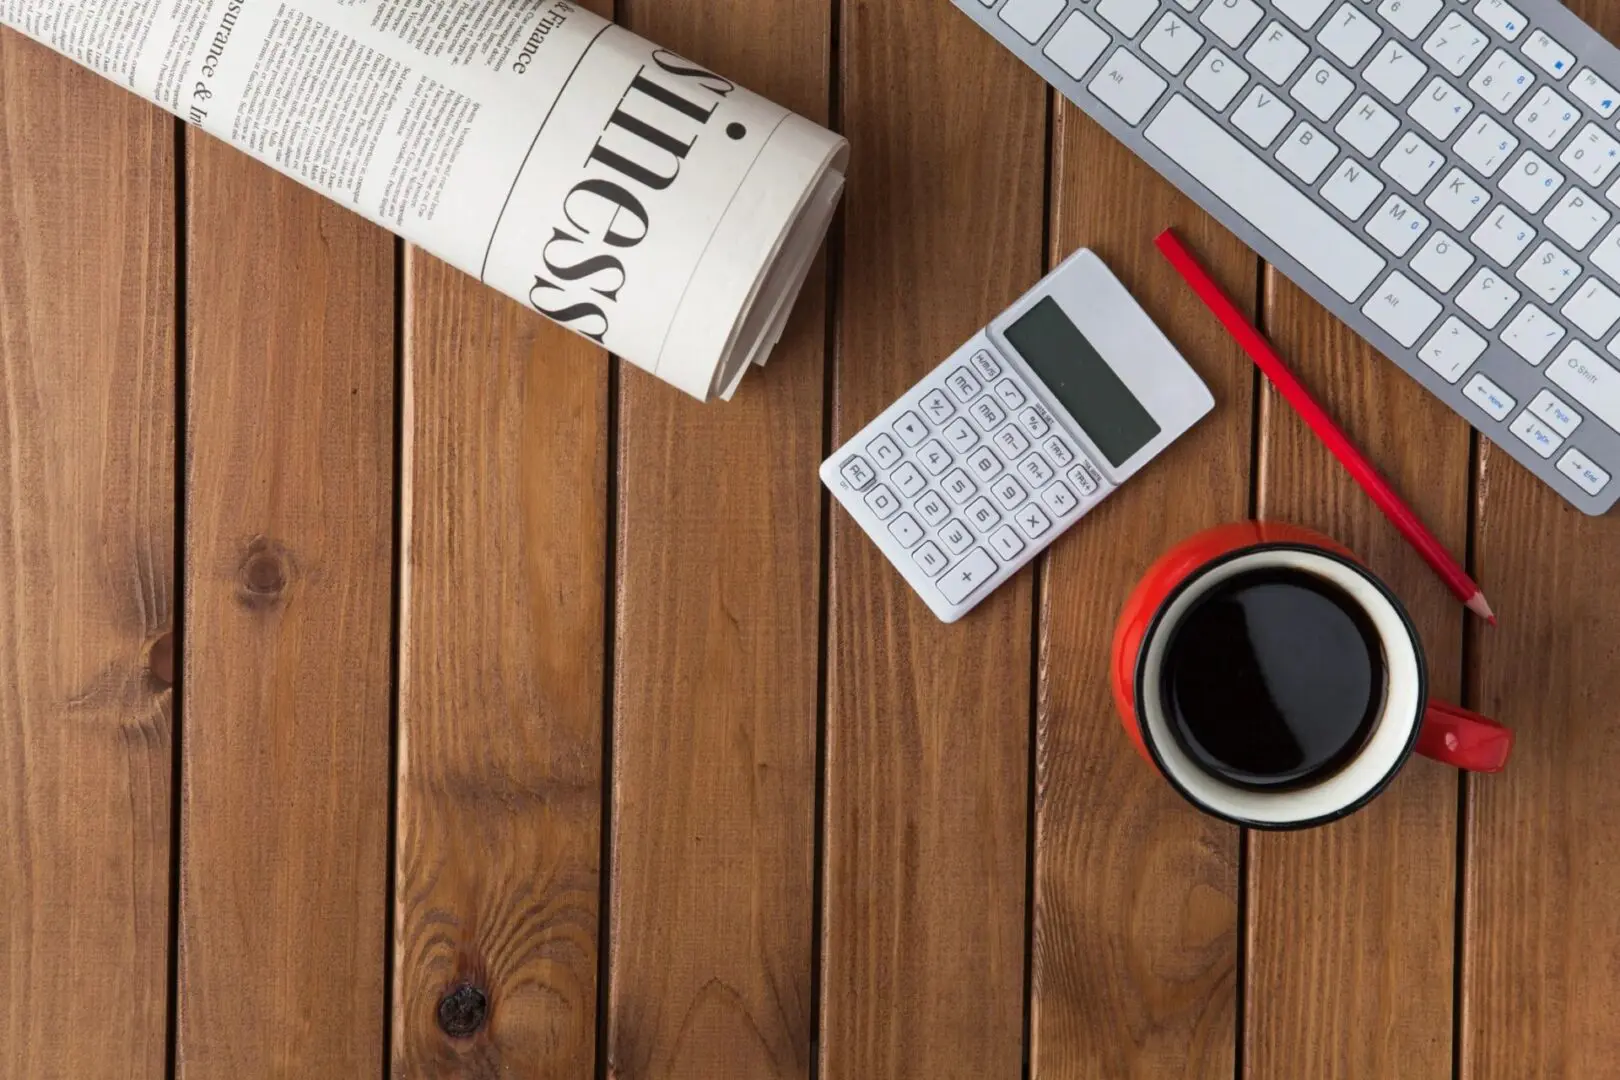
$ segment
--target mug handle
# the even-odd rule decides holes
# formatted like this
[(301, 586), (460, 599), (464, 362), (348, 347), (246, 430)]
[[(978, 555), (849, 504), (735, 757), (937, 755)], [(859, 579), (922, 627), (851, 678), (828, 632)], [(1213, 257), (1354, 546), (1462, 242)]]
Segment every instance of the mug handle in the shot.
[(1457, 706), (1439, 702), (1430, 702), (1416, 747), (1417, 753), (1445, 764), (1469, 771), (1491, 773), (1500, 772), (1507, 764), (1514, 741), (1514, 732), (1500, 723)]

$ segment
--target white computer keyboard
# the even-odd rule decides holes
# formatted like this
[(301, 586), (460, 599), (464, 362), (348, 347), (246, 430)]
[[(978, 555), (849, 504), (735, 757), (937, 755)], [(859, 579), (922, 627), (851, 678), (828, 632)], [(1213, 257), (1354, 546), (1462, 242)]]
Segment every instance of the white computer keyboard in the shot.
[(1587, 513), (1604, 512), (1620, 497), (1610, 474), (1620, 466), (1620, 96), (1620, 52), (1551, 0), (953, 0), (977, 21), (1262, 254), (1496, 442)]
[(955, 622), (1211, 410), (1214, 401), (1202, 382), (1094, 253), (1082, 251), (1074, 255), (857, 434), (821, 466), (822, 480), (940, 619)]

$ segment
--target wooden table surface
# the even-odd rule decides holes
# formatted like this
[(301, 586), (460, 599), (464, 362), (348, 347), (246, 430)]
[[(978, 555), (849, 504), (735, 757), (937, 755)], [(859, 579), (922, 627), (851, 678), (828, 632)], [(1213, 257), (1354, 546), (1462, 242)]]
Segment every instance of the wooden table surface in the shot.
[[(941, 0), (618, 0), (621, 22), (849, 135), (854, 155), (841, 224), (773, 362), (730, 403), (701, 406), (15, 34), (0, 32), (0, 1074), (10, 1080), (137, 1078), (947, 1078), (1598, 1080), (1620, 1074), (1620, 523), (1581, 517), (1257, 259)], [(1511, 771), (1478, 781), (1418, 760), (1370, 810), (1310, 834), (1248, 834), (1198, 816), (1150, 773), (1117, 730), (1104, 677), (1112, 619), (1132, 581), (1176, 537), (1254, 512), (1331, 531), (1395, 584), (1421, 625), (1437, 690), (1518, 725)], [(1216, 391), (1216, 414), (957, 627), (940, 626), (815, 481), (820, 459), (1078, 246), (1101, 253)], [(1464, 552), (1504, 619), (1489, 631), (1464, 612), (1253, 371), (1150, 247), (1166, 224), (1179, 227), (1453, 551)], [(1582, 14), (1620, 41), (1620, 4), (1581, 0)]]

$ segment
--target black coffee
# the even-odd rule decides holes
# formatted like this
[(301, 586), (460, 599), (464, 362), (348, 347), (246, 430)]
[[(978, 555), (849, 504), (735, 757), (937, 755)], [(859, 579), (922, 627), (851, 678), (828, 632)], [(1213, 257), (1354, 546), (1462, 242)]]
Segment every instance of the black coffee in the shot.
[(1337, 585), (1300, 570), (1273, 568), (1240, 575), (1209, 589), (1186, 615), (1168, 643), (1161, 685), (1164, 710), (1177, 742), (1200, 768), (1224, 781), (1249, 788), (1275, 790), (1304, 785), (1332, 774), (1353, 759), (1367, 741), (1381, 711), (1385, 689), (1385, 663), (1380, 639), (1367, 613)]

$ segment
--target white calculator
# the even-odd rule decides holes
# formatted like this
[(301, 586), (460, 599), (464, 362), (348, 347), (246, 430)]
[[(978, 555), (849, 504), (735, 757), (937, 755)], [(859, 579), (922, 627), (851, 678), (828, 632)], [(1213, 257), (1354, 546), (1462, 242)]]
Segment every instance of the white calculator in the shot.
[(1094, 252), (1080, 250), (951, 356), (822, 464), (821, 479), (942, 621), (954, 623), (1203, 417), (1215, 404), (1206, 386)]

